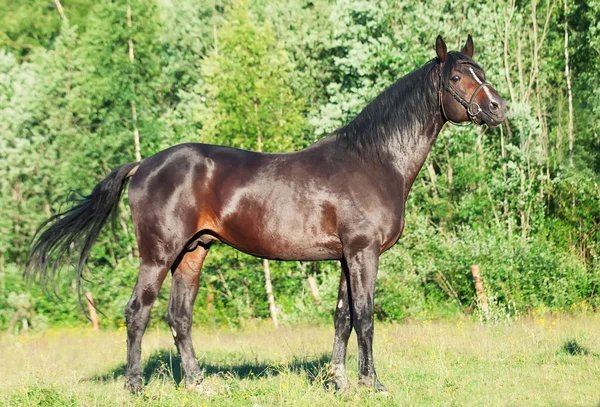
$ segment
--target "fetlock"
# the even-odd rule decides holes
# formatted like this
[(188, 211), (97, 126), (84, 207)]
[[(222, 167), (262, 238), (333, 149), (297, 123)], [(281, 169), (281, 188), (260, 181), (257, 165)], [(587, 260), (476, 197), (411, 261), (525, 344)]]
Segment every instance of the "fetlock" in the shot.
[(143, 390), (143, 381), (141, 375), (137, 375), (133, 376), (127, 376), (125, 380), (125, 386), (124, 386), (126, 390), (133, 394), (138, 394), (142, 392)]
[(203, 373), (199, 373), (194, 375), (190, 380), (186, 379), (186, 389), (191, 392), (193, 392), (209, 397), (213, 396), (217, 393), (213, 389), (209, 387), (203, 378)]
[(387, 388), (379, 381), (376, 375), (370, 376), (359, 376), (358, 385), (367, 387), (373, 391), (384, 394), (387, 394), (388, 392)]
[(329, 380), (331, 384), (335, 387), (336, 393), (343, 394), (347, 392), (350, 388), (350, 384), (347, 378), (344, 365), (336, 364), (331, 364), (328, 370)]

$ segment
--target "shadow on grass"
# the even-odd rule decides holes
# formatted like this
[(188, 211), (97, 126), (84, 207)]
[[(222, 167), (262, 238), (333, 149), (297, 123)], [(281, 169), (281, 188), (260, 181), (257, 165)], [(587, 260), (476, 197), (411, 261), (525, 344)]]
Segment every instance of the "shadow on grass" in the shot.
[[(581, 344), (575, 339), (571, 339), (566, 341), (560, 349), (561, 353), (571, 356), (590, 356), (596, 358), (600, 358), (600, 353), (594, 352), (587, 347)], [(599, 403), (596, 407), (600, 407)]]
[[(232, 377), (238, 379), (257, 379), (261, 377), (278, 375), (285, 371), (289, 371), (306, 375), (307, 379), (311, 382), (324, 378), (326, 371), (326, 366), (330, 361), (330, 355), (323, 354), (317, 357), (300, 359), (295, 358), (290, 362), (282, 365), (278, 364), (255, 362), (250, 361), (236, 364), (201, 362), (200, 366), (204, 373), (205, 377), (213, 376)], [(143, 376), (146, 384), (154, 377), (172, 378), (178, 386), (183, 379), (183, 372), (180, 355), (176, 351), (163, 349), (153, 352), (143, 365)], [(126, 364), (121, 364), (107, 373), (86, 378), (82, 380), (102, 382), (115, 380), (126, 375)]]
[(572, 356), (585, 355), (591, 355), (592, 353), (588, 348), (580, 344), (575, 340), (569, 340), (561, 347), (561, 351), (567, 354)]

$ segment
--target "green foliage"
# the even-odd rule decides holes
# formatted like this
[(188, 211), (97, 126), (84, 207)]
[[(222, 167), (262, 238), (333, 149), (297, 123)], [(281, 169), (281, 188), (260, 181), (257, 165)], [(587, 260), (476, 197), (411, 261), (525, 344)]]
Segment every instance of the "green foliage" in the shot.
[[(20, 1), (8, 0), (1, 0), (0, 5), (0, 28), (0, 48), (6, 48), (11, 50), (20, 58), (26, 59), (37, 47), (50, 47), (60, 33), (61, 29), (61, 18), (57, 12), (55, 3), (47, 0), (24, 0)], [(65, 13), (72, 25), (84, 27), (90, 6), (90, 0), (63, 0), (62, 4), (65, 9)]]
[(290, 150), (294, 146), (303, 145), (297, 138), (303, 127), (302, 102), (294, 93), (290, 85), (290, 79), (294, 68), (285, 49), (276, 42), (270, 22), (265, 22), (260, 28), (253, 22), (245, 0), (235, 1), (226, 15), (226, 20), (218, 38), (218, 44), (205, 60), (202, 66), (202, 73), (205, 79), (206, 108), (201, 111), (201, 120), (203, 124), (203, 133), (209, 141), (247, 149), (258, 149), (264, 151)]
[[(0, 65), (0, 327), (8, 328), (17, 310), (28, 318), (31, 328), (87, 323), (79, 308), (68, 265), (59, 281), (60, 299), (52, 301), (36, 286), (28, 287), (20, 277), (28, 246), (38, 224), (61, 209), (70, 190), (86, 192), (114, 166), (134, 160), (134, 128), (138, 128), (143, 158), (179, 142), (209, 142), (243, 148), (282, 152), (300, 149), (349, 121), (367, 102), (395, 80), (434, 57), (433, 42), (441, 32), (452, 49), (459, 49), (470, 31), (475, 40), (475, 59), (486, 68), (487, 79), (509, 100), (508, 122), (495, 129), (445, 127), (410, 192), (405, 235), (382, 259), (376, 298), (377, 317), (384, 320), (428, 319), (455, 315), (476, 306), (470, 266), (479, 263), (488, 294), (499, 316), (543, 310), (564, 311), (597, 308), (599, 275), (600, 171), (600, 82), (600, 1), (561, 4), (541, 2), (527, 3), (469, 1), (460, 5), (444, 0), (430, 2), (345, 0), (175, 1), (131, 0), (131, 28), (127, 22), (127, 1), (62, 0), (68, 23), (64, 23), (53, 2), (0, 0)], [(196, 306), (195, 321), (205, 324), (239, 325), (269, 315), (260, 261), (224, 246), (215, 245), (206, 262)], [(135, 238), (125, 199), (114, 235), (106, 228), (93, 250), (86, 276), (106, 325), (119, 326), (137, 273)], [(287, 323), (329, 321), (334, 309), (340, 270), (337, 263), (310, 264), (271, 262), (272, 278), (280, 319)], [(569, 151), (569, 101), (565, 71), (565, 21), (568, 25), (575, 147)], [(323, 303), (316, 307), (305, 280), (307, 272), (316, 277)], [(154, 321), (161, 320), (168, 297), (168, 279), (153, 311)], [(129, 55), (130, 42), (134, 51), (133, 64)]]
[[(86, 116), (94, 130), (99, 152), (114, 150), (113, 158), (109, 159), (103, 154), (98, 154), (97, 161), (103, 159), (112, 164), (122, 162), (133, 161), (134, 155), (132, 146), (133, 132), (135, 125), (144, 136), (141, 140), (141, 151), (145, 156), (158, 149), (160, 142), (160, 128), (156, 122), (156, 112), (161, 94), (156, 88), (156, 82), (161, 70), (159, 58), (160, 48), (158, 33), (161, 27), (156, 3), (151, 0), (132, 0), (131, 5), (132, 29), (127, 26), (127, 9), (123, 2), (101, 1), (96, 3), (88, 21), (88, 29), (82, 37), (82, 51), (89, 65), (84, 92), (91, 105), (90, 110)], [(130, 62), (129, 45), (130, 38), (133, 45), (134, 62)], [(132, 115), (132, 103), (136, 107), (137, 119), (135, 123)], [(128, 150), (130, 154), (122, 154)]]

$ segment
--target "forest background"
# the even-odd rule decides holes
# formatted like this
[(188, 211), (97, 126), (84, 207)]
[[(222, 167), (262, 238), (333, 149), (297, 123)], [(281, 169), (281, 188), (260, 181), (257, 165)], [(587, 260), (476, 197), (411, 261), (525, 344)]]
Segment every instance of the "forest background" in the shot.
[[(71, 190), (86, 193), (114, 167), (182, 142), (204, 142), (265, 151), (291, 151), (303, 148), (346, 123), (386, 86), (433, 58), (435, 38), (441, 33), (451, 49), (460, 49), (469, 32), (475, 40), (475, 58), (486, 70), (487, 78), (509, 102), (508, 120), (497, 129), (445, 126), (414, 185), (408, 202), (405, 235), (381, 260), (375, 303), (378, 320), (451, 318), (470, 311), (491, 321), (501, 321), (533, 312), (579, 312), (598, 308), (600, 213), (600, 0), (558, 0), (432, 1), (384, 0), (232, 0), (0, 0), (0, 330), (88, 324), (79, 307), (72, 272), (65, 266), (58, 284), (59, 298), (46, 296), (37, 285), (29, 286), (21, 278), (29, 243), (39, 223), (62, 209)], [(208, 257), (195, 307), (195, 323), (236, 326), (269, 315), (262, 261), (217, 244)], [(85, 289), (93, 292), (103, 327), (123, 325), (123, 312), (138, 273), (135, 238), (125, 197), (114, 237), (108, 226), (94, 248), (85, 273)], [(337, 263), (270, 262), (277, 317), (284, 323), (331, 321), (340, 271)], [(491, 307), (487, 315), (478, 314), (470, 267), (478, 264)], [(162, 323), (170, 284), (168, 278), (153, 312), (155, 325)], [(322, 303), (314, 303), (307, 277), (315, 279)]]

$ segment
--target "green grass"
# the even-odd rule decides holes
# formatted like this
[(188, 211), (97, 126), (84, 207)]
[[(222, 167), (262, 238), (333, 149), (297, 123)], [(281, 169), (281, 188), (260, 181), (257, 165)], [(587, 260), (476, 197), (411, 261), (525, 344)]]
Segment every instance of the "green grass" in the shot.
[(352, 405), (389, 406), (597, 406), (600, 400), (600, 317), (595, 314), (581, 317), (553, 317), (525, 319), (508, 326), (486, 326), (466, 320), (450, 323), (428, 322), (376, 326), (375, 353), (379, 376), (391, 392), (387, 398), (357, 386), (355, 337), (351, 338), (348, 364), (350, 379), (355, 384), (348, 395), (338, 396), (326, 388), (325, 372), (333, 337), (333, 329), (326, 327), (292, 327), (273, 330), (268, 323), (257, 324), (240, 331), (195, 329), (195, 345), (207, 377), (206, 382), (218, 395), (208, 398), (190, 393), (176, 384), (181, 378), (181, 368), (169, 332), (153, 328), (146, 333), (144, 344), (144, 375), (148, 384), (142, 396), (132, 396), (124, 392), (125, 330), (95, 333), (87, 330), (49, 331), (43, 334), (0, 337), (0, 404), (11, 406), (45, 405), (64, 406), (111, 406), (132, 405), (147, 406), (321, 406)]

